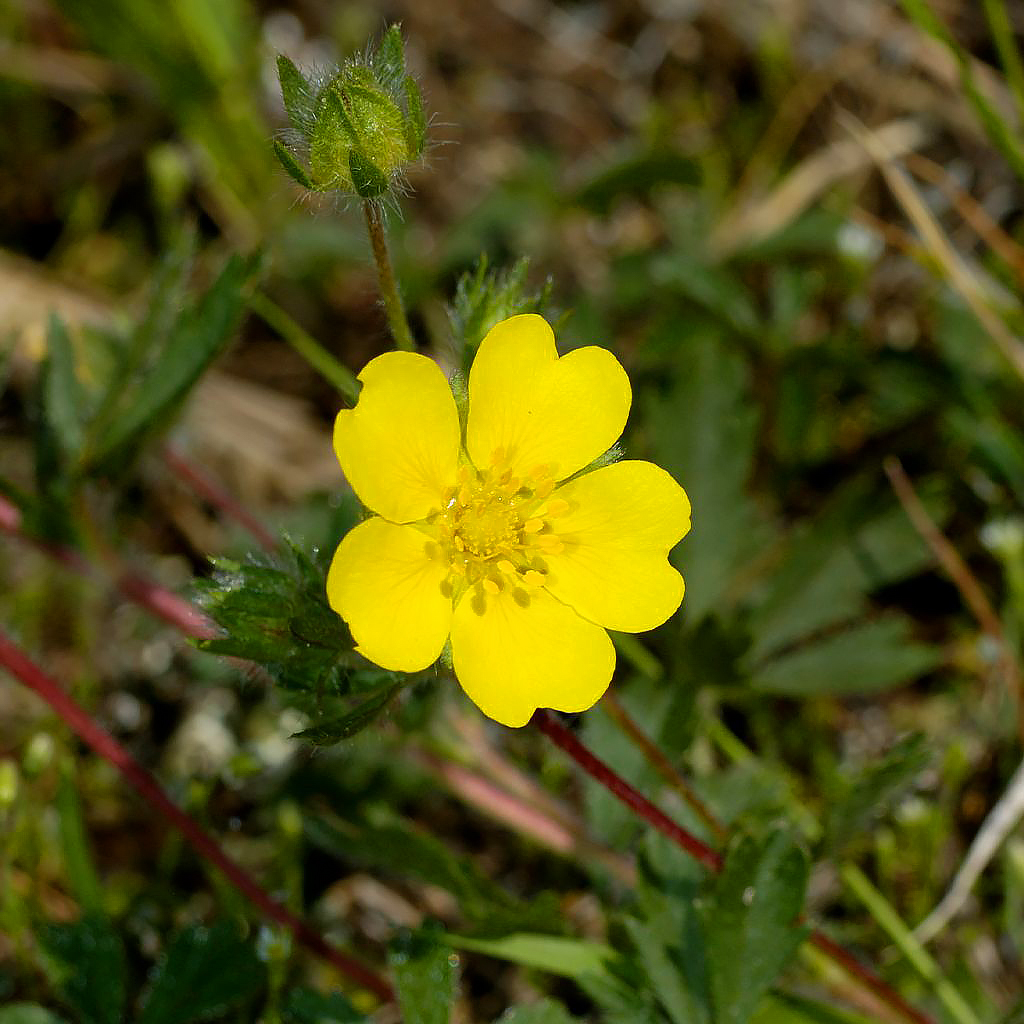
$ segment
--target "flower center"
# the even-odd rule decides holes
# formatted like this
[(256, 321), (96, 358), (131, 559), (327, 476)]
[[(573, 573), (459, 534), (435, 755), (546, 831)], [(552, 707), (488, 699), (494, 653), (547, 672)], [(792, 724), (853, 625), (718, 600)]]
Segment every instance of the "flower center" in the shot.
[(538, 466), (525, 477), (514, 476), (501, 449), (492, 454), (489, 467), (482, 471), (466, 466), (461, 467), (457, 485), (446, 494), (444, 507), (427, 520), (437, 529), (436, 556), (446, 563), (449, 573), (444, 585), (446, 593), (455, 595), (468, 587), (473, 589), (473, 607), (482, 612), (488, 595), (495, 595), (507, 590), (524, 606), (529, 603), (529, 592), (545, 585), (547, 570), (545, 557), (562, 552), (565, 543), (555, 533), (552, 521), (569, 510), (567, 501), (550, 497), (555, 485), (548, 466)]

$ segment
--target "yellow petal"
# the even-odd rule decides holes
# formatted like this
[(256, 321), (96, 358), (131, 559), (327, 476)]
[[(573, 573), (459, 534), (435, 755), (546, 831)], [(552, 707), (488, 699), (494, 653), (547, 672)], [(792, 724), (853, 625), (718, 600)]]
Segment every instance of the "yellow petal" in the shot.
[(544, 591), (517, 592), (507, 589), (496, 595), (486, 595), (483, 600), (469, 593), (457, 605), (452, 624), (452, 651), (455, 673), (464, 691), (484, 713), (505, 726), (523, 727), (539, 706), (569, 712), (585, 711), (599, 700), (610, 683), (616, 658), (608, 633), (584, 619)]
[(458, 415), (448, 383), (439, 367), (425, 356), (407, 352), (390, 352), (373, 359), (358, 376), (363, 385), (356, 407), (338, 412), (334, 433), (334, 447), (344, 473), (360, 500), (370, 509), (395, 522), (406, 523), (424, 518), (433, 509), (440, 508), (444, 491), (455, 483), (460, 437)]
[(682, 487), (662, 468), (644, 461), (624, 461), (590, 472), (558, 488), (557, 496), (569, 503), (569, 510), (554, 522), (557, 536), (565, 543), (562, 552), (543, 555), (548, 566), (547, 589), (590, 621), (613, 630), (637, 633), (661, 625), (678, 607), (685, 591), (682, 577), (667, 561), (668, 552), (690, 529), (690, 503)]
[(595, 346), (576, 349), (559, 359), (552, 330), (541, 316), (526, 313), (503, 321), (490, 330), (481, 343), (470, 372), (467, 450), (477, 467), (486, 467), (497, 450), (510, 461), (513, 474), (524, 477), (537, 467), (547, 464), (555, 480), (564, 479), (588, 464), (614, 444), (624, 428), (631, 403), (631, 389), (625, 372), (611, 352)]
[(348, 623), (359, 652), (372, 662), (390, 670), (412, 672), (429, 667), (440, 655), (449, 634), (452, 616), (451, 598), (441, 591), (448, 569), (432, 552), (437, 546), (415, 527), (396, 525), (374, 516), (350, 530), (341, 542), (329, 570), (326, 587), (330, 606)]

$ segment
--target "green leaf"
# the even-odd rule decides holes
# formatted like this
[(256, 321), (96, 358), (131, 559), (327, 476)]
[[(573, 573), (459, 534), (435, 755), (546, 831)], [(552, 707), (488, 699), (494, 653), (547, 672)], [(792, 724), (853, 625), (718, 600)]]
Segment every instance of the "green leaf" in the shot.
[(808, 931), (795, 923), (802, 908), (809, 868), (806, 856), (787, 832), (779, 832), (763, 842), (743, 834), (730, 843), (722, 873), (715, 879), (710, 898), (703, 909), (707, 941), (712, 1000), (716, 1024), (746, 1024), (766, 992), (793, 957)]
[(19, 1003), (0, 1008), (0, 1024), (66, 1024), (65, 1019), (57, 1016), (47, 1009), (37, 1004)]
[(286, 146), (278, 140), (274, 140), (273, 144), (275, 153), (284, 169), (295, 182), (310, 190), (316, 190), (316, 187), (307, 171), (301, 166), (296, 158)]
[(72, 774), (72, 763), (69, 759), (62, 764), (56, 799), (61, 845), (66, 869), (72, 892), (84, 910), (102, 916), (102, 887), (95, 867), (93, 855), (90, 848), (79, 796), (78, 783)]
[(909, 787), (930, 762), (931, 756), (927, 741), (923, 734), (913, 734), (902, 739), (879, 761), (873, 761), (857, 776), (846, 780), (842, 795), (830, 802), (826, 828), (826, 847), (833, 856), (847, 843), (865, 830), (872, 821), (887, 812), (889, 808)]
[(586, 974), (604, 971), (607, 961), (615, 958), (614, 950), (602, 943), (546, 935), (523, 933), (512, 934), (496, 939), (480, 939), (449, 933), (443, 939), (456, 949), (477, 952), (567, 978), (577, 979)]
[(394, 978), (404, 1024), (448, 1024), (456, 992), (458, 958), (444, 945), (439, 942), (437, 934), (425, 929), (418, 932), (405, 934), (392, 943), (389, 953), (389, 962)]
[[(794, 529), (787, 540), (779, 567), (763, 584), (765, 595), (752, 611), (748, 623), (753, 639), (750, 656), (755, 661), (825, 628), (848, 622), (864, 613), (868, 592), (903, 578), (929, 565), (932, 556), (900, 507), (890, 503), (880, 515), (876, 510), (878, 496), (858, 484), (845, 489), (810, 522)], [(929, 495), (926, 503), (936, 520), (942, 522), (948, 513), (947, 503)]]
[(126, 967), (123, 947), (119, 937), (105, 917), (91, 912), (72, 924), (52, 924), (43, 927), (38, 936), (61, 997), (76, 1014), (81, 1024), (120, 1024), (125, 1004), (126, 988)]
[(761, 330), (761, 320), (750, 294), (736, 275), (727, 269), (686, 259), (681, 251), (677, 250), (653, 261), (651, 271), (655, 284), (669, 287), (714, 315), (739, 334), (752, 334)]
[(371, 160), (356, 148), (351, 148), (348, 154), (349, 171), (354, 189), (359, 196), (365, 199), (377, 198), (387, 190), (389, 183), (389, 178), (385, 173), (373, 164)]
[(677, 326), (670, 326), (668, 340), (678, 347), (676, 384), (665, 396), (650, 400), (647, 410), (655, 461), (669, 470), (688, 492), (694, 510), (692, 530), (671, 556), (686, 578), (687, 590), (683, 608), (689, 622), (695, 622), (713, 609), (720, 610), (734, 575), (764, 548), (765, 532), (760, 515), (747, 495), (746, 486), (751, 470), (759, 415), (748, 393), (748, 371), (744, 361), (715, 332), (681, 334)]
[(404, 684), (396, 683), (370, 697), (344, 715), (320, 722), (313, 726), (293, 735), (297, 738), (306, 739), (318, 745), (331, 745), (350, 738), (369, 726), (383, 713)]
[(94, 463), (109, 471), (136, 454), (143, 436), (161, 427), (183, 401), (202, 375), (233, 338), (245, 305), (243, 288), (255, 269), (251, 261), (232, 256), (215, 282), (196, 304), (184, 312), (175, 323), (168, 341), (115, 419), (96, 441), (93, 456)]
[(311, 84), (287, 56), (279, 55), (277, 59), (277, 67), (282, 96), (291, 126), (309, 139), (315, 119), (314, 111), (315, 99)]
[(576, 1024), (577, 1018), (571, 1016), (562, 1005), (549, 999), (543, 999), (537, 1002), (524, 1006), (511, 1007), (501, 1016), (493, 1024)]
[(639, 965), (646, 975), (651, 989), (673, 1024), (694, 1024), (708, 1020), (706, 1005), (690, 990), (684, 970), (674, 958), (654, 927), (633, 919), (627, 919), (624, 925), (637, 952)]
[(182, 931), (173, 939), (165, 956), (156, 968), (137, 1024), (182, 1024), (217, 1017), (253, 996), (265, 984), (265, 966), (257, 956), (250, 943), (241, 939), (232, 923), (220, 922), (211, 928), (192, 926)]
[(368, 1018), (358, 1012), (342, 994), (336, 992), (325, 995), (314, 990), (299, 986), (290, 991), (283, 1013), (285, 1024), (366, 1024)]
[(758, 691), (786, 696), (803, 697), (822, 695), (839, 696), (864, 695), (881, 692), (909, 682), (933, 670), (943, 659), (938, 649), (914, 642), (911, 621), (898, 613), (890, 613), (878, 619), (852, 627), (763, 663), (754, 673), (750, 684)]
[(83, 426), (85, 399), (79, 381), (74, 350), (65, 325), (56, 315), (51, 315), (47, 331), (48, 352), (44, 367), (45, 381), (44, 387), (45, 411), (52, 431), (62, 449), (71, 460), (77, 457), (83, 446), (85, 434)]

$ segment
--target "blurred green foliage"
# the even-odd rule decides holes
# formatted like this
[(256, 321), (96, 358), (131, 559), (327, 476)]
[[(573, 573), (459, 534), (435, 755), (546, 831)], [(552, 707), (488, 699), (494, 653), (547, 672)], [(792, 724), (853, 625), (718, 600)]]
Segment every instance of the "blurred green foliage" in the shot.
[[(272, 554), (228, 531), (224, 551), (202, 550), (162, 506), (160, 444), (214, 361), (296, 388), (326, 419), (342, 401), (283, 359), (264, 371), (268, 340), (244, 313), (256, 289), (272, 294), (354, 370), (384, 344), (353, 217), (297, 207), (271, 156), (274, 131), (308, 128), (303, 160), (332, 147), (313, 138), (316, 110), (346, 137), (347, 173), (357, 195), (377, 194), (396, 167), (367, 167), (365, 135), (346, 126), (344, 94), (386, 87), (406, 158), (420, 155), (424, 122), (397, 34), (359, 65), (377, 78), (316, 90), (287, 56), (279, 65), (285, 112), (268, 98), (267, 12), (249, 3), (59, 0), (60, 39), (117, 72), (75, 115), (123, 137), (151, 196), (101, 170), (53, 179), (62, 238), (44, 253), (13, 216), (4, 243), (119, 293), (125, 282), (138, 293), (102, 328), (51, 315), (41, 360), (0, 358), (0, 494), (18, 508), (24, 535), (76, 551), (117, 579), (127, 557), (195, 595), (220, 632), (188, 650), (91, 583), (71, 585), (36, 554), (25, 569), (4, 537), (2, 620), (63, 668), (76, 696), (158, 768), (176, 797), (294, 908), (389, 973), (409, 1024), (469, 1019), (515, 1024), (786, 1024), (863, 1021), (802, 944), (801, 912), (872, 956), (899, 991), (939, 1015), (949, 1010), (910, 958), (890, 956), (880, 914), (834, 880), (843, 864), (869, 872), (895, 914), (911, 924), (933, 906), (1020, 756), (1012, 706), (995, 653), (890, 491), (880, 462), (897, 453), (930, 511), (998, 602), (1018, 657), (1023, 626), (1024, 417), (1020, 383), (948, 281), (918, 252), (882, 254), (858, 207), (898, 221), (887, 201), (842, 187), (796, 212), (780, 230), (720, 252), (713, 232), (745, 194), (743, 174), (805, 72), (782, 24), (747, 43), (735, 25), (685, 23), (706, 45), (705, 80), (677, 56), (665, 57), (664, 81), (644, 80), (646, 111), (611, 143), (573, 157), (543, 118), (497, 126), (514, 144), (478, 163), (469, 143), (456, 160), (454, 198), (425, 174), (392, 229), (400, 279), (421, 340), (464, 373), (487, 326), (517, 311), (565, 309), (560, 340), (613, 346), (630, 371), (636, 397), (626, 447), (667, 467), (688, 489), (694, 529), (674, 555), (688, 585), (682, 612), (641, 644), (621, 638), (616, 693), (731, 834), (722, 875), (710, 878), (529, 734), (492, 733), (475, 721), (444, 669), (405, 678), (367, 664), (323, 597), (324, 560), (360, 513), (351, 499), (311, 495), (295, 507), (257, 510), (289, 527), (290, 541)], [(356, 1024), (374, 1005), (255, 920), (254, 913), (126, 797), (106, 765), (78, 750), (56, 722), (16, 707), (0, 727), (0, 748), (19, 760), (0, 820), (0, 1024), (228, 1021)], [(1013, 23), (997, 0), (986, 0), (983, 39), (963, 42), (932, 5), (904, 0), (910, 38), (937, 40), (958, 70), (965, 105), (935, 149), (1002, 164), (975, 182), (1020, 199), (1020, 134), (981, 84), (992, 78), (1024, 109)], [(1011, 1021), (1023, 989), (1024, 877), (1020, 844), (1013, 839), (935, 955), (980, 1022)], [(698, 835), (715, 838), (600, 707), (579, 724), (593, 750)], [(22, 161), (59, 151), (72, 134), (43, 85), (0, 80)], [(432, 83), (471, 110), (480, 65), (463, 81), (448, 47), (409, 35), (417, 65), (455, 63)], [(775, 183), (826, 140), (811, 127), (764, 172)], [(1019, 288), (1014, 269), (990, 251), (967, 253), (1007, 292)], [(15, 44), (36, 45), (34, 18), (17, 5), (4, 24)], [(112, 267), (73, 255), (114, 237)], [(341, 21), (319, 30), (335, 44), (360, 33)], [(278, 146), (294, 179), (315, 173)], [(734, 68), (743, 89), (716, 78), (716, 61)], [(990, 43), (1003, 70), (978, 69)], [(1021, 226), (1010, 212), (1001, 223), (1014, 245)], [(1008, 302), (999, 311), (1016, 332), (1021, 316)]]

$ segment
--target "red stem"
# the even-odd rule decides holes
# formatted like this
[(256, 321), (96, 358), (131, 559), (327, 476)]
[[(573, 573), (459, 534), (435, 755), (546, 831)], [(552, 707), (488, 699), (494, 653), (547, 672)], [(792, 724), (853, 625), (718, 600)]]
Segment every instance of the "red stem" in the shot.
[(244, 527), (261, 546), (269, 552), (278, 551), (279, 543), (261, 523), (244, 508), (226, 489), (186, 458), (168, 446), (163, 451), (164, 460), (173, 473), (212, 506), (220, 510)]
[[(674, 822), (580, 742), (574, 734), (544, 711), (538, 711), (534, 718), (536, 726), (593, 777), (636, 813), (711, 870), (716, 872), (721, 869), (722, 859), (717, 852)], [(138, 576), (124, 576), (116, 582), (122, 593), (190, 636), (208, 636), (215, 627), (203, 613), (173, 593)], [(814, 931), (809, 940), (885, 1002), (916, 1024), (935, 1024), (931, 1019), (910, 1005), (893, 989), (839, 945), (819, 931)], [(18, 509), (0, 495), (0, 529), (31, 543), (44, 552), (79, 572), (88, 574), (90, 570), (80, 555), (70, 549), (45, 544), (27, 537), (20, 531), (21, 519)], [(312, 938), (300, 942), (329, 959), (345, 956), (331, 948), (322, 938), (297, 919), (293, 919)], [(256, 886), (260, 899), (253, 898), (258, 905), (278, 906)], [(212, 844), (195, 823), (186, 817), (190, 827)], [(85, 716), (85, 721), (110, 742), (115, 743)], [(213, 845), (218, 858), (228, 859)], [(170, 804), (176, 814), (185, 817), (174, 805)]]
[[(582, 743), (573, 732), (545, 710), (537, 710), (532, 721), (540, 731), (565, 752), (585, 771), (646, 822), (651, 825), (714, 873), (718, 873), (724, 864), (720, 854), (671, 819)], [(910, 1005), (884, 981), (827, 936), (816, 929), (809, 940), (849, 973), (857, 978), (878, 997), (915, 1024), (935, 1024), (930, 1018)]]
[[(203, 612), (168, 589), (133, 573), (121, 573), (114, 581), (115, 586), (126, 597), (190, 637), (202, 638), (217, 635), (216, 627)], [(22, 518), (19, 508), (0, 495), (0, 530), (18, 538), (80, 575), (91, 578), (99, 576), (80, 554), (72, 548), (39, 540), (22, 533)]]
[(219, 868), (232, 885), (256, 905), (264, 915), (290, 931), (299, 944), (320, 956), (354, 981), (387, 1002), (394, 1000), (394, 994), (389, 984), (363, 964), (332, 946), (312, 927), (269, 896), (198, 824), (171, 801), (154, 777), (117, 741), (97, 725), (87, 712), (68, 695), (0, 631), (0, 663), (17, 679), (43, 699), (77, 735), (98, 755), (116, 767), (144, 800), (178, 830), (199, 854)]

